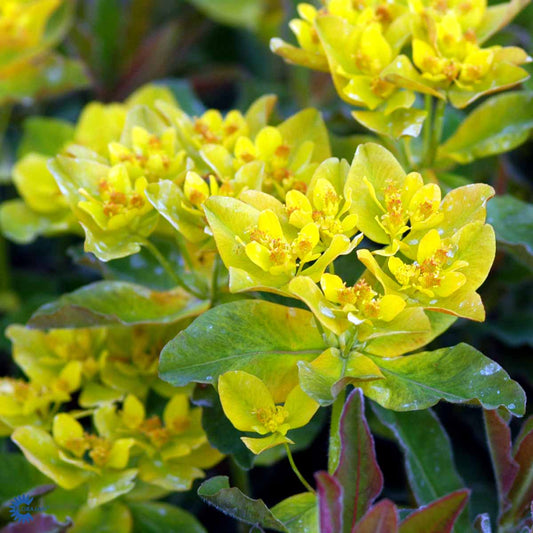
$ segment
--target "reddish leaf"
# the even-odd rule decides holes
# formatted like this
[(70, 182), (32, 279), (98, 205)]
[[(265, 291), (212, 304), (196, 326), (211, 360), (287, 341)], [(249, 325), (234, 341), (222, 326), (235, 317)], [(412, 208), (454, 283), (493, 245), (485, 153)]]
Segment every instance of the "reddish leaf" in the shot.
[(356, 524), (352, 530), (352, 533), (398, 533), (398, 514), (395, 504), (389, 500), (385, 499), (380, 502), (367, 511), (363, 518)]
[(343, 488), (343, 532), (349, 533), (356, 522), (362, 518), (381, 491), (383, 486), (383, 476), (377, 463), (374, 446), (374, 441), (366, 421), (364, 413), (364, 398), (361, 389), (355, 389), (349, 396), (344, 407), (341, 417), (339, 430), (341, 443), (341, 451), (339, 463), (334, 475)]
[(503, 514), (508, 508), (510, 504), (508, 497), (509, 492), (517, 475), (519, 467), (512, 455), (512, 449), (510, 429), (504, 419), (500, 416), (496, 410), (484, 410), (485, 429), (494, 472), (498, 491), (499, 498), (500, 514)]
[(338, 533), (342, 531), (342, 511), (343, 489), (339, 482), (332, 476), (325, 472), (316, 472), (315, 477), (317, 484), (319, 513), (320, 533)]
[(470, 491), (465, 489), (454, 492), (426, 506), (421, 507), (406, 518), (400, 525), (399, 533), (451, 533), (454, 523), (467, 502)]
[(518, 447), (514, 458), (519, 466), (519, 471), (514, 483), (509, 493), (509, 497), (512, 507), (510, 511), (513, 517), (519, 519), (528, 510), (533, 499), (533, 429), (531, 429), (528, 434), (523, 437)]

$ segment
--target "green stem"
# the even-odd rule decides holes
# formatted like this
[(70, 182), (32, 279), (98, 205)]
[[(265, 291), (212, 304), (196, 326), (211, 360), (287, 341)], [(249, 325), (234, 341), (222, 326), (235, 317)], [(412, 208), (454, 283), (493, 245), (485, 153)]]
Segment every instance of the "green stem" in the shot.
[(297, 477), (308, 491), (315, 494), (315, 491), (305, 479), (296, 466), (291, 452), (288, 444), (286, 442), (285, 447), (288, 459), (292, 469)]
[(433, 122), (431, 130), (431, 137), (428, 156), (427, 159), (428, 163), (427, 167), (431, 167), (434, 163), (439, 145), (441, 140), (444, 120), (444, 115), (446, 103), (443, 99), (438, 99), (435, 108), (433, 118)]
[(143, 238), (141, 240), (142, 245), (150, 252), (176, 284), (195, 296), (203, 299), (203, 295), (199, 293), (199, 292), (188, 286), (178, 273), (174, 270), (170, 264), (156, 246), (151, 242), (147, 239)]
[(328, 467), (328, 473), (333, 474), (337, 468), (340, 458), (341, 446), (339, 429), (340, 425), (340, 420), (345, 401), (345, 389), (337, 397), (332, 406), (330, 428), (329, 444)]
[[(228, 461), (231, 479), (231, 484), (240, 490), (244, 495), (251, 496), (250, 480), (249, 479), (248, 472), (242, 468), (239, 465), (232, 456), (228, 456)], [(243, 522), (238, 521), (237, 526), (239, 533), (247, 533), (249, 529), (249, 526)]]
[(213, 269), (211, 285), (211, 304), (214, 305), (217, 299), (218, 291), (218, 277), (220, 272), (221, 260), (220, 255), (217, 254), (214, 261), (214, 265)]
[(405, 136), (402, 140), (408, 168), (408, 170), (411, 170), (415, 168), (415, 164), (411, 148), (411, 138), (407, 137), (406, 139)]
[(423, 135), (423, 145), (422, 166), (427, 169), (428, 165), (428, 160), (430, 149), (432, 133), (433, 102), (433, 97), (427, 93), (424, 98), (425, 98), (425, 110), (427, 114), (426, 118), (424, 122)]

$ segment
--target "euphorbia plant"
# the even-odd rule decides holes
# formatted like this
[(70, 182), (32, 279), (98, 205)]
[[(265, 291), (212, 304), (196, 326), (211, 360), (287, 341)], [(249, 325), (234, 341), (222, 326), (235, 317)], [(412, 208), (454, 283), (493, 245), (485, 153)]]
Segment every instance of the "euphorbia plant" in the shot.
[[(291, 23), (301, 48), (274, 40), (271, 47), (290, 61), (330, 72), (338, 92), (348, 102), (361, 108), (353, 117), (380, 136), (354, 147), (351, 162), (335, 156), (321, 112), (310, 107), (275, 125), (270, 125), (275, 96), (267, 95), (255, 101), (245, 113), (209, 111), (190, 117), (167, 87), (145, 86), (122, 104), (88, 104), (76, 125), (44, 120), (28, 129), (23, 156), (14, 169), (15, 184), (23, 198), (4, 203), (0, 212), (3, 232), (17, 243), (68, 232), (85, 237), (83, 262), (97, 268), (105, 277), (39, 308), (26, 326), (11, 325), (6, 332), (13, 344), (13, 358), (26, 377), (0, 382), (0, 428), (36, 467), (63, 490), (75, 492), (83, 506), (73, 524), (99, 521), (101, 508), (123, 518), (123, 531), (134, 531), (133, 519), (169, 509), (154, 501), (185, 490), (228, 455), (236, 481), (255, 464), (268, 465), (285, 456), (306, 490), (268, 509), (219, 476), (205, 482), (197, 492), (207, 501), (253, 526), (292, 532), (428, 532), (469, 531), (471, 521), (464, 510), (469, 495), (455, 471), (447, 436), (430, 408), (440, 401), (483, 407), (500, 490), (502, 531), (517, 531), (527, 520), (527, 499), (532, 493), (528, 422), (512, 458), (504, 418), (525, 414), (525, 393), (500, 365), (466, 343), (432, 350), (427, 346), (460, 319), (483, 322), (486, 313), (478, 290), (488, 276), (495, 257), (495, 232), (486, 219), (486, 207), (495, 190), (485, 183), (449, 187), (448, 166), (512, 147), (525, 138), (517, 136), (505, 146), (473, 139), (465, 124), (503, 105), (500, 97), (484, 102), (444, 144), (440, 143), (446, 101), (461, 109), (483, 95), (524, 81), (527, 55), (519, 49), (480, 46), (519, 7), (445, 3), (358, 3), (330, 0), (320, 10), (302, 3), (299, 19)], [(405, 454), (414, 503), (422, 508), (405, 517), (389, 499), (373, 504), (383, 485), (363, 407), (363, 396), (370, 400), (375, 419), (398, 440)], [(323, 422), (325, 409), (330, 409), (328, 471), (316, 473), (314, 484), (299, 471), (292, 451), (308, 446)], [(35, 126), (50, 135), (54, 153), (43, 153), (31, 143)], [(427, 439), (434, 448), (441, 476), (413, 444)], [(183, 531), (202, 531), (201, 526), (183, 510)], [(420, 109), (416, 92), (426, 96), (425, 110)], [(427, 436), (415, 433), (416, 426), (429, 429)], [(410, 46), (413, 61), (401, 52)]]

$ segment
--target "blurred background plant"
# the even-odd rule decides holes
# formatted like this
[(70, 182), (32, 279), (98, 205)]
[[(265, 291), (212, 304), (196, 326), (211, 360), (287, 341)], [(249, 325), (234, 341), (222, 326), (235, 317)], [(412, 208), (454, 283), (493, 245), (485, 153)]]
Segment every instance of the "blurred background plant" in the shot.
[[(173, 284), (163, 272), (157, 279), (146, 279), (146, 272), (156, 264), (148, 253), (104, 264), (81, 252), (80, 240), (65, 204), (55, 206), (24, 194), (28, 176), (42, 176), (43, 197), (50, 198), (49, 187), (56, 187), (45, 166), (46, 160), (84, 132), (79, 117), (90, 101), (123, 102), (148, 81), (162, 80), (185, 111), (198, 117), (207, 108), (246, 110), (258, 97), (271, 92), (278, 95), (277, 120), (312, 105), (321, 111), (330, 132), (333, 155), (351, 160), (358, 144), (377, 138), (352, 117), (353, 105), (340, 99), (328, 73), (287, 64), (268, 49), (270, 40), (277, 37), (297, 45), (288, 23), (299, 17), (294, 0), (199, 0), (167, 2), (162, 0), (95, 0), (80, 2), (52, 0), (5, 1), (0, 9), (0, 130), (3, 136), (0, 198), (12, 211), (0, 218), (3, 233), (12, 241), (0, 240), (0, 327), (26, 322), (40, 305), (101, 277), (143, 283), (153, 289), (165, 289)], [(485, 323), (458, 321), (431, 348), (468, 341), (503, 366), (531, 397), (533, 390), (533, 299), (533, 183), (529, 169), (533, 164), (533, 83), (530, 77), (520, 89), (493, 97), (484, 95), (468, 109), (448, 107), (442, 125), (443, 150), (424, 168), (426, 180), (438, 182), (443, 189), (480, 181), (494, 186), (498, 196), (488, 204), (488, 220), (496, 229), (498, 253), (491, 275), (480, 290), (488, 315)], [(442, 403), (434, 409), (451, 439), (457, 471), (471, 490), (471, 515), (488, 512), (495, 524), (498, 513), (498, 499), (485, 440), (485, 424), (478, 411)], [(51, 424), (55, 403), (78, 393), (93, 363), (101, 368), (96, 389), (82, 391), (86, 395), (105, 395), (116, 388), (123, 372), (136, 383), (154, 379), (154, 369), (144, 360), (131, 363), (134, 370), (110, 364), (98, 349), (92, 355), (75, 358), (84, 365), (52, 364), (54, 379), (66, 381), (43, 398), (12, 379), (2, 384), (2, 391), (23, 390), (22, 397), (30, 399), (27, 406), (0, 416), (31, 416), (37, 408), (45, 411)], [(412, 452), (430, 461), (429, 445), (417, 441), (414, 451), (390, 432), (395, 423), (371, 410), (367, 418), (376, 437), (377, 458), (385, 476), (384, 495), (400, 505), (433, 501), (412, 484), (409, 459)], [(97, 528), (101, 524), (133, 521), (140, 532), (188, 519), (165, 504), (138, 504), (133, 497), (126, 506), (115, 504), (80, 519), (80, 531)], [(0, 502), (48, 481), (18, 455), (9, 439), (3, 439)], [(285, 476), (287, 464), (283, 461), (265, 469), (258, 467), (248, 494), (262, 497), (270, 505), (300, 490), (295, 479), (280, 485), (279, 475)], [(487, 44), (520, 47), (533, 55), (533, 8), (528, 6)], [(200, 502), (192, 493), (174, 493), (166, 500), (196, 513), (208, 530), (233, 531), (235, 522)], [(318, 429), (314, 448), (298, 453), (298, 464), (306, 478), (326, 467), (327, 431)], [(423, 147), (418, 140), (396, 142), (402, 132), (377, 130), (378, 139), (400, 157), (422, 166)], [(81, 504), (70, 492), (68, 509), (60, 488), (43, 500), (60, 522)], [(23, 378), (11, 357), (12, 345), (5, 337), (0, 338), (1, 375)], [(6, 226), (17, 212), (34, 230), (19, 235)], [(165, 391), (151, 392), (151, 412), (163, 413)], [(102, 137), (114, 139), (103, 114), (96, 110), (91, 123), (101, 125)], [(360, 274), (341, 261), (336, 266), (346, 280), (355, 281)], [(530, 417), (519, 435), (521, 421), (511, 420), (511, 434), (519, 440), (531, 425)], [(222, 461), (214, 472), (235, 475), (235, 466)], [(214, 403), (202, 389), (196, 391), (198, 405)], [(13, 325), (8, 336), (16, 345), (17, 331)], [(428, 420), (414, 416), (411, 424), (425, 424)], [(425, 105), (419, 97), (413, 107), (422, 111)], [(38, 237), (61, 232), (56, 240)], [(139, 384), (141, 397), (149, 393)], [(531, 73), (530, 63), (520, 67)]]

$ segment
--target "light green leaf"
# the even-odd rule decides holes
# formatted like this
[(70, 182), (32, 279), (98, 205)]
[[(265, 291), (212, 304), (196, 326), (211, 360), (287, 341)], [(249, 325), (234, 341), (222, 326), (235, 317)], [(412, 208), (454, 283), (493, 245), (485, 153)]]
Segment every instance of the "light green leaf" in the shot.
[(368, 129), (376, 133), (395, 139), (402, 137), (418, 137), (421, 130), (427, 114), (425, 111), (414, 109), (406, 109), (402, 108), (394, 110), (391, 114), (387, 114), (381, 111), (354, 111), (352, 114), (356, 120)]
[(117, 281), (99, 281), (83, 287), (71, 293), (61, 296), (57, 301), (44, 305), (35, 312), (29, 322), (32, 327), (41, 328), (71, 328), (88, 327), (117, 324), (129, 325), (140, 324), (156, 324), (171, 323), (200, 314), (207, 309), (209, 303), (192, 297), (180, 288), (165, 292), (153, 291), (139, 285)]
[(68, 209), (54, 213), (48, 214), (42, 214), (32, 210), (21, 199), (15, 199), (4, 202), (0, 206), (0, 226), (2, 234), (11, 240), (19, 244), (27, 244), (33, 241), (39, 236), (52, 236), (73, 231), (77, 228), (81, 229)]
[(27, 460), (61, 487), (67, 489), (72, 489), (85, 482), (91, 474), (88, 471), (80, 469), (62, 460), (59, 455), (59, 450), (50, 434), (40, 428), (29, 426), (24, 426), (16, 429), (12, 434), (11, 438), (23, 452)]
[(18, 148), (17, 154), (18, 160), (28, 153), (35, 152), (52, 157), (56, 155), (66, 144), (71, 141), (74, 135), (74, 126), (70, 123), (63, 120), (46, 117), (41, 117), (35, 116), (27, 119), (24, 123), (24, 133)]
[(238, 488), (230, 488), (228, 477), (224, 476), (216, 476), (202, 483), (198, 490), (198, 495), (203, 499), (220, 510), (239, 520), (251, 524), (257, 524), (275, 531), (284, 532), (288, 531), (284, 524), (277, 519), (264, 503), (263, 500), (254, 500), (245, 495)]
[(117, 502), (111, 504), (92, 508), (86, 506), (81, 508), (75, 517), (73, 528), (69, 531), (72, 533), (130, 533), (133, 531), (133, 523), (131, 514), (129, 510), (124, 504)]
[(221, 23), (235, 26), (239, 26), (251, 29), (255, 29), (259, 22), (263, 9), (263, 3), (256, 0), (188, 0), (194, 5), (208, 16)]
[(496, 196), (487, 206), (488, 213), (488, 217), (487, 221), (494, 226), (497, 242), (522, 263), (533, 269), (533, 205), (524, 202), (509, 195)]
[(495, 362), (491, 360), (469, 345), (462, 343), (453, 347), (394, 358), (382, 358), (369, 355), (384, 374), (385, 378), (368, 382), (362, 381), (356, 385), (362, 388), (366, 396), (388, 409), (399, 411), (408, 411), (424, 409), (432, 406), (441, 400), (459, 404), (470, 403), (480, 405), (487, 409), (505, 408), (516, 416), (523, 416), (525, 409), (525, 394), (519, 384), (512, 380), (506, 372)]
[(440, 160), (450, 159), (461, 164), (465, 164), (480, 158), (509, 151), (526, 141), (533, 126), (533, 93), (520, 91), (501, 94), (490, 98), (485, 101), (469, 114), (456, 131), (440, 148), (438, 156)]
[(132, 490), (135, 484), (134, 480), (137, 474), (137, 469), (129, 469), (117, 472), (110, 470), (105, 471), (99, 476), (93, 477), (89, 483), (88, 503), (89, 507), (96, 507), (106, 503)]
[(251, 373), (263, 380), (277, 401), (283, 401), (290, 390), (298, 383), (297, 361), (310, 361), (322, 352), (326, 347), (310, 312), (264, 301), (244, 300), (217, 306), (202, 315), (164, 347), (160, 357), (160, 377), (175, 386), (183, 386), (193, 381), (203, 383), (216, 383), (220, 374), (234, 369)]
[(282, 522), (286, 526), (289, 533), (319, 533), (318, 510), (315, 494), (308, 492), (292, 496), (275, 505), (271, 510), (275, 517)]
[(133, 518), (134, 526), (133, 533), (159, 533), (163, 531), (166, 533), (207, 533), (206, 530), (194, 516), (182, 509), (168, 503), (151, 502), (141, 503), (128, 503)]
[(72, 59), (66, 59), (58, 54), (52, 54), (36, 60), (32, 68), (25, 70), (14, 77), (0, 80), (0, 104), (14, 103), (29, 99), (41, 99), (84, 87), (89, 81), (80, 62)]

